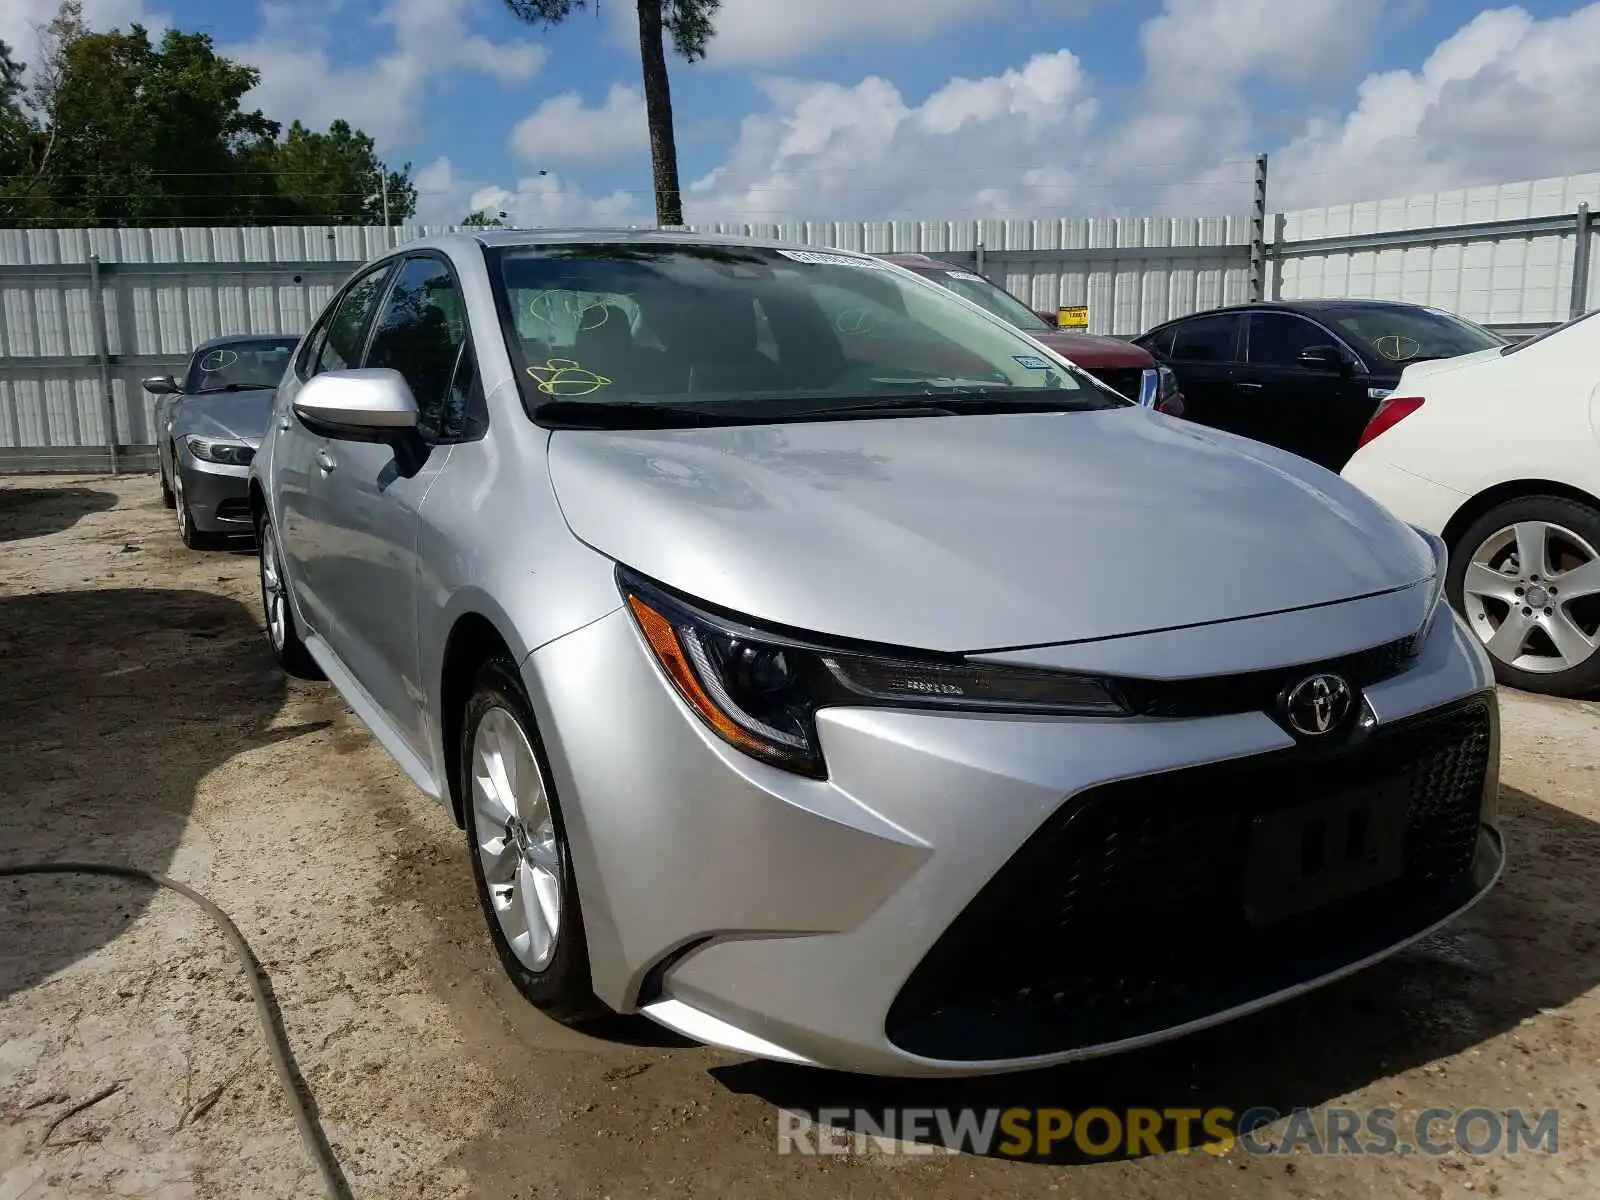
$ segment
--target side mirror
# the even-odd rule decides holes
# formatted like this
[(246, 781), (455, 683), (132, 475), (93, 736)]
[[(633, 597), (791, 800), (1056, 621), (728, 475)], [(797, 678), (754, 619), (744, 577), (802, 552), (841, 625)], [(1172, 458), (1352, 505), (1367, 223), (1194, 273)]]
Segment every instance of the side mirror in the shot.
[(347, 440), (387, 441), (415, 430), (418, 420), (417, 405), (406, 381), (398, 371), (386, 368), (368, 368), (325, 372), (315, 376), (299, 391), (293, 402), (294, 412), (303, 422), (331, 437)]
[(1037, 310), (1033, 310), (1035, 315), (1052, 327), (1058, 327), (1058, 314), (1054, 312), (1049, 312)]
[(145, 378), (142, 382), (142, 389), (153, 395), (181, 394), (181, 387), (172, 375)]
[(1300, 366), (1313, 370), (1341, 373), (1348, 373), (1353, 365), (1337, 347), (1332, 345), (1314, 345), (1303, 349), (1296, 358)]

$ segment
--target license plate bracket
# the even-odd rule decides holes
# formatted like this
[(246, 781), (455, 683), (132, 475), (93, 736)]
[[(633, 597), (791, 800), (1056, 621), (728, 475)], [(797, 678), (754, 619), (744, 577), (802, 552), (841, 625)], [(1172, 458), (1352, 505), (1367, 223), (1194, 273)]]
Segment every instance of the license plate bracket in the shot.
[(1246, 918), (1257, 927), (1274, 924), (1398, 879), (1403, 871), (1409, 787), (1390, 785), (1334, 796), (1253, 817), (1250, 826), (1243, 899)]

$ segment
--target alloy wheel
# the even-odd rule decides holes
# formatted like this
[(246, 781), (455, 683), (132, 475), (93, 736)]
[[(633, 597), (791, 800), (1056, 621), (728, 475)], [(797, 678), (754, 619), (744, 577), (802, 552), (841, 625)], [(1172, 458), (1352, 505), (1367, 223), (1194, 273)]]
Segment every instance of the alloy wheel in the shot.
[(272, 647), (280, 651), (284, 648), (286, 629), (286, 598), (284, 581), (275, 533), (270, 522), (264, 520), (261, 524), (259, 557), (264, 614)]
[(1467, 566), (1462, 585), (1462, 604), (1467, 621), (1493, 657), (1508, 665), (1535, 675), (1571, 671), (1587, 662), (1600, 648), (1600, 605), (1592, 599), (1600, 594), (1600, 554), (1588, 541), (1562, 524), (1530, 519), (1503, 527), (1480, 543)]
[(531, 971), (542, 971), (551, 963), (560, 934), (563, 911), (562, 871), (554, 819), (544, 781), (529, 740), (512, 714), (502, 707), (492, 707), (483, 715), (474, 734), (471, 752), (471, 796), (478, 853), (496, 921), (516, 960)]

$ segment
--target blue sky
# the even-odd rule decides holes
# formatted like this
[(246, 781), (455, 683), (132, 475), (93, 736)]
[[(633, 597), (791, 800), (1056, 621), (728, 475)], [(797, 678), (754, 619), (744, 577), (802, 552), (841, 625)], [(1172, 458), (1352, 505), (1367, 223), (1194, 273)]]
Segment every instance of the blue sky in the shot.
[[(1600, 6), (1538, 0), (1497, 7), (1456, 0), (727, 0), (708, 61), (673, 67), (680, 159), (690, 218), (1048, 215), (1110, 211), (1236, 212), (1247, 206), (1251, 155), (1272, 152), (1274, 208), (1600, 169), (1593, 97), (1600, 92)], [(252, 101), (283, 122), (298, 116), (320, 126), (339, 114), (370, 130), (391, 163), (412, 162), (426, 218), (452, 221), (476, 202), (509, 208), (519, 220), (649, 218), (651, 201), (630, 0), (612, 0), (555, 31), (523, 26), (496, 0), (85, 0), (86, 16), (101, 27), (137, 19), (209, 32), (225, 51), (260, 66), (264, 81)], [(11, 27), (53, 7), (53, 0), (16, 0), (27, 12), (0, 16), (0, 38), (20, 40)]]

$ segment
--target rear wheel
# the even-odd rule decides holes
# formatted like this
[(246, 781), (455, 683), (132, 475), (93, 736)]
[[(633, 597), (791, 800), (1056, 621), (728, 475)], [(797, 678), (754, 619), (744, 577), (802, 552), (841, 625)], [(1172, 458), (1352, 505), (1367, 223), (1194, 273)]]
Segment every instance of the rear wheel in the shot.
[(508, 976), (526, 999), (556, 1019), (570, 1023), (602, 1015), (609, 1011), (592, 994), (581, 908), (565, 830), (530, 707), (513, 663), (497, 658), (481, 667), (463, 715), (458, 780), (476, 889), (495, 949)]
[(1451, 602), (1489, 650), (1499, 682), (1526, 691), (1573, 698), (1600, 689), (1600, 508), (1563, 497), (1530, 495), (1503, 503), (1471, 524), (1453, 548), (1448, 585)]
[(288, 593), (288, 584), (274, 527), (270, 517), (264, 511), (257, 519), (258, 557), (261, 595), (268, 643), (281, 669), (294, 678), (320, 681), (324, 676), (301, 639)]

